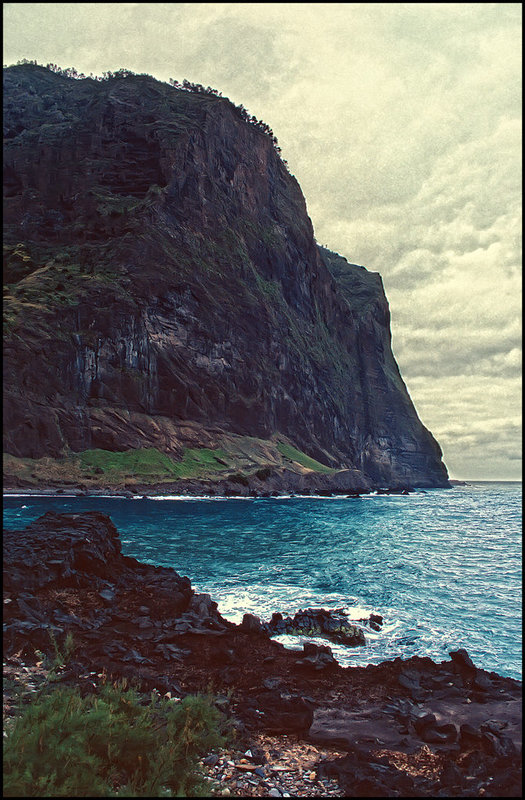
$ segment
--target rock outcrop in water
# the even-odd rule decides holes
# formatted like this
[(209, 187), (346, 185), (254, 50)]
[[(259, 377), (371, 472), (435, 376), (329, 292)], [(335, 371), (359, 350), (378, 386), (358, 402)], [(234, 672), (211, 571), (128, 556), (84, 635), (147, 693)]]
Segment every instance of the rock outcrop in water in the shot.
[[(303, 635), (311, 637), (319, 637), (351, 647), (365, 646), (366, 642), (362, 628), (350, 622), (346, 613), (341, 609), (328, 610), (323, 608), (319, 609), (308, 608), (304, 610), (300, 609), (293, 617), (284, 616), (279, 612), (274, 613), (269, 622), (261, 623), (255, 616), (251, 627), (257, 627), (271, 635)], [(253, 615), (245, 615), (242, 626), (246, 628), (246, 618)], [(379, 619), (379, 615), (371, 615), (375, 619)], [(370, 620), (365, 621), (370, 625)]]
[(113, 451), (154, 448), (176, 460), (181, 459), (186, 447), (216, 447), (219, 436), (248, 436), (271, 442), (281, 437), (328, 467), (347, 470), (346, 488), (378, 486), (449, 486), (438, 443), (419, 420), (391, 351), (388, 307), (380, 277), (317, 245), (300, 187), (279, 156), (272, 138), (224, 97), (174, 88), (148, 76), (118, 75), (105, 81), (75, 80), (29, 63), (4, 69), (4, 280), (6, 284), (4, 336), (4, 451), (18, 458), (60, 457), (94, 449)]

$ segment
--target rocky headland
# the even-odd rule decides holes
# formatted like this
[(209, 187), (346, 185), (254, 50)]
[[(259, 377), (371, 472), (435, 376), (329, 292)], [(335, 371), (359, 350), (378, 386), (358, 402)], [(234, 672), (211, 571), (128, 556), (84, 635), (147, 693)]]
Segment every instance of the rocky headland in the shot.
[[(207, 595), (194, 593), (189, 578), (178, 575), (174, 569), (144, 564), (122, 554), (118, 533), (110, 518), (98, 512), (59, 514), (49, 512), (24, 529), (4, 531), (4, 676), (22, 685), (46, 656), (53, 657), (54, 647), (63, 648), (69, 634), (69, 658), (54, 677), (62, 684), (72, 684), (84, 692), (96, 692), (100, 683), (125, 677), (136, 682), (142, 691), (167, 693), (174, 701), (188, 693), (213, 690), (219, 707), (236, 722), (238, 752), (229, 756), (210, 753), (204, 762), (221, 781), (225, 793), (260, 796), (473, 796), (521, 796), (521, 683), (475, 667), (465, 650), (450, 652), (450, 660), (436, 663), (427, 658), (397, 659), (364, 668), (342, 668), (331, 655), (330, 637), (361, 647), (368, 625), (382, 626), (379, 614), (350, 627), (338, 609), (306, 609), (290, 619), (282, 608), (267, 622), (247, 614), (240, 626), (223, 619), (216, 602)], [(306, 642), (301, 650), (288, 650), (269, 636), (283, 630), (327, 636), (325, 647)], [(292, 767), (277, 764), (284, 745), (299, 758), (309, 754), (308, 774), (294, 783)], [(9, 692), (4, 683), (4, 707), (10, 713)]]
[(304, 488), (351, 491), (379, 487), (449, 487), (439, 444), (419, 420), (391, 350), (390, 313), (380, 276), (317, 244), (301, 189), (282, 158), (270, 129), (209, 87), (171, 85), (123, 70), (100, 81), (28, 63), (4, 68), (4, 468), (5, 486), (166, 486), (183, 481), (250, 481), (252, 491), (286, 491)]

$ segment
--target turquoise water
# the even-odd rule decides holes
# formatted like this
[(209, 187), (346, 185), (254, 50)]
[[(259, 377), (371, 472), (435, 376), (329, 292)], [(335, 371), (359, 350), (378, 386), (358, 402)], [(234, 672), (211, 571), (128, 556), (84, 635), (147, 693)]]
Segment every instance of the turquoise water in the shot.
[[(237, 623), (247, 611), (268, 619), (275, 610), (290, 614), (305, 607), (345, 608), (354, 620), (377, 612), (386, 619), (381, 632), (366, 631), (367, 645), (363, 648), (332, 647), (339, 661), (346, 665), (364, 665), (399, 656), (426, 655), (438, 661), (448, 659), (448, 651), (464, 646), (478, 666), (521, 680), (521, 483), (477, 483), (448, 490), (419, 491), (409, 495), (372, 495), (355, 498), (178, 499), (8, 496), (4, 498), (4, 527), (22, 527), (48, 510), (63, 511), (99, 510), (109, 515), (119, 529), (124, 553), (149, 563), (174, 567), (180, 574), (188, 575), (197, 591), (211, 593), (223, 615)], [(284, 644), (298, 646), (299, 640), (281, 636)]]

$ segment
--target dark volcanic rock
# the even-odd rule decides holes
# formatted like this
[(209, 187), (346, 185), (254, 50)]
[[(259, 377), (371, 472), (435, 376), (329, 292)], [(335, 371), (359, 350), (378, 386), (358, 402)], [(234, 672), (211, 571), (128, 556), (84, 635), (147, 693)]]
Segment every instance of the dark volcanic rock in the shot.
[[(4, 69), (4, 238), (6, 295), (4, 299), (4, 451), (15, 456), (38, 458), (97, 448), (113, 451), (152, 447), (180, 459), (184, 446), (207, 446), (213, 429), (267, 439), (280, 432), (314, 458), (341, 471), (316, 487), (322, 492), (345, 491), (374, 486), (449, 486), (439, 446), (417, 416), (391, 351), (389, 311), (380, 276), (316, 245), (301, 189), (278, 155), (272, 137), (225, 98), (208, 93), (181, 90), (142, 75), (118, 75), (106, 81), (74, 80), (30, 63)], [(188, 445), (184, 424), (194, 422), (197, 442)]]
[[(437, 665), (428, 658), (395, 659), (372, 667), (343, 669), (335, 662), (329, 648), (306, 643), (302, 652), (287, 650), (262, 632), (263, 626), (253, 617), (242, 627), (223, 620), (209, 594), (194, 594), (189, 580), (170, 569), (143, 564), (121, 554), (117, 531), (109, 518), (96, 512), (77, 514), (47, 514), (22, 531), (4, 531), (4, 663), (26, 669), (20, 658), (36, 662), (38, 649), (52, 658), (56, 656), (50, 633), (60, 648), (70, 632), (75, 646), (69, 663), (53, 677), (88, 693), (109, 678), (137, 682), (143, 692), (160, 691), (179, 697), (188, 692), (218, 691), (246, 733), (292, 734), (348, 753), (344, 757), (318, 765), (318, 776), (337, 776), (345, 796), (521, 796), (521, 683), (471, 667), (468, 653)], [(482, 702), (476, 701), (471, 684), (476, 680), (485, 684)], [(406, 696), (416, 689), (423, 698), (415, 703)], [(273, 614), (272, 625), (282, 621), (282, 614)]]
[[(156, 650), (167, 660), (180, 658), (180, 650), (174, 642), (187, 633), (220, 636), (230, 624), (217, 612), (217, 605), (207, 594), (195, 594), (187, 577), (182, 577), (172, 568), (146, 565), (122, 554), (117, 530), (109, 517), (96, 511), (74, 514), (58, 514), (50, 511), (22, 530), (4, 530), (4, 639), (7, 652), (12, 652), (16, 645), (30, 640), (46, 652), (50, 645), (48, 631), (82, 633), (83, 639), (98, 645), (105, 655), (140, 664), (149, 663), (144, 651)], [(83, 601), (77, 614), (72, 613), (68, 604), (72, 593), (82, 592)]]
[(312, 643), (305, 643), (303, 646), (303, 657), (297, 660), (296, 664), (300, 666), (317, 670), (325, 670), (332, 666), (336, 662), (330, 647), (326, 646), (319, 646)]
[(50, 511), (22, 530), (5, 530), (3, 535), (4, 559), (4, 591), (15, 594), (43, 588), (49, 585), (72, 586), (93, 586), (94, 578), (111, 579), (115, 577), (114, 570), (121, 566), (121, 545), (117, 530), (108, 516), (94, 511), (80, 514), (58, 514)]
[(264, 625), (264, 629), (272, 635), (290, 634), (295, 635), (320, 636), (348, 646), (362, 646), (366, 643), (363, 631), (360, 627), (348, 621), (348, 616), (341, 610), (313, 609), (309, 608), (296, 613), (293, 618), (289, 617), (283, 618), (281, 614), (274, 614), (269, 622)]
[(260, 619), (256, 616), (252, 614), (244, 614), (243, 619), (241, 624), (242, 628), (249, 632), (256, 633), (262, 633), (262, 627)]
[(312, 703), (302, 696), (286, 696), (278, 692), (268, 691), (254, 697), (241, 706), (249, 718), (256, 721), (258, 726), (270, 733), (280, 733), (284, 730), (297, 733), (307, 733), (312, 723), (313, 717), (313, 710)]
[(455, 651), (451, 651), (449, 654), (453, 663), (461, 672), (472, 673), (476, 673), (476, 668), (472, 660), (465, 649), (461, 648)]

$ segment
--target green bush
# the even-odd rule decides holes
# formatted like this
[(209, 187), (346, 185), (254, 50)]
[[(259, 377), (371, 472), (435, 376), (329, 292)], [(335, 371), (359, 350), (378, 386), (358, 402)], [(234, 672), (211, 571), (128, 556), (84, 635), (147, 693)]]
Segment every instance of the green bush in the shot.
[(4, 796), (100, 797), (209, 796), (209, 791), (198, 768), (198, 757), (222, 745), (226, 742), (224, 719), (210, 698), (199, 695), (189, 696), (177, 704), (152, 694), (146, 704), (135, 691), (121, 686), (105, 685), (99, 694), (81, 697), (77, 690), (61, 688), (32, 702), (8, 729), (4, 738)]
[(53, 631), (49, 628), (48, 632), (51, 644), (55, 655), (52, 657), (39, 650), (35, 650), (35, 655), (44, 665), (44, 669), (48, 670), (46, 678), (47, 684), (59, 679), (58, 674), (61, 668), (68, 664), (75, 649), (75, 645), (72, 633), (68, 632), (64, 638), (62, 646), (63, 652), (60, 648)]

